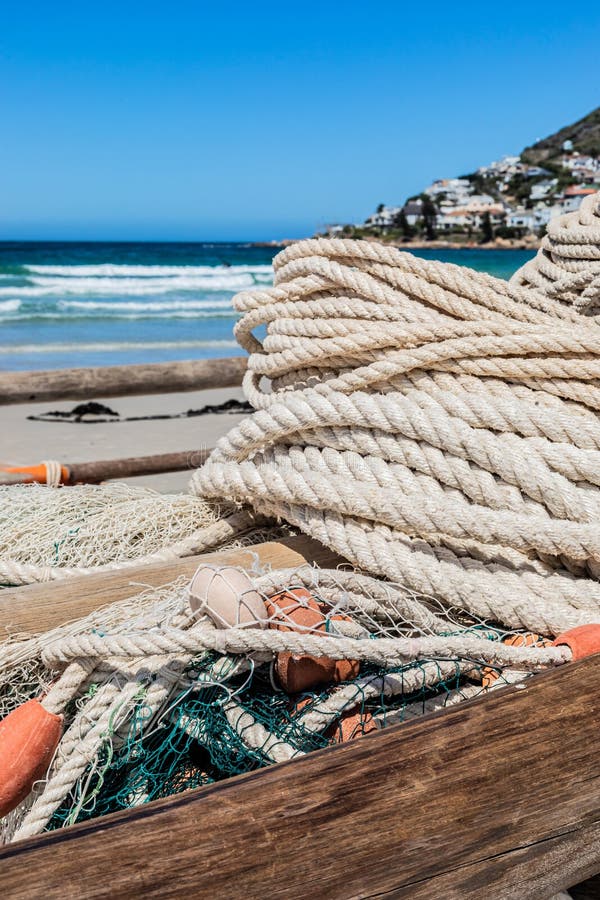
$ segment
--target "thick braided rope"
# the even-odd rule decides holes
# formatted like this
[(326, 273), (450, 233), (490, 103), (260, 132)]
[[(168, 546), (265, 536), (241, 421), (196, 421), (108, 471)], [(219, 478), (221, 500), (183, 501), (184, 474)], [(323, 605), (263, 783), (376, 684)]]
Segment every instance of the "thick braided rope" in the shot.
[[(47, 711), (61, 713), (67, 704), (79, 692), (96, 670), (100, 675), (100, 662), (109, 673), (89, 703), (80, 710), (62, 739), (45, 783), (11, 840), (19, 840), (41, 832), (85, 769), (97, 759), (100, 748), (108, 741), (119, 744), (129, 732), (131, 712), (136, 702), (142, 699), (148, 716), (147, 725), (151, 723), (182, 679), (183, 672), (191, 653), (145, 653), (141, 669), (137, 660), (126, 661), (112, 657), (109, 644), (98, 659), (92, 654), (80, 653), (71, 660), (62, 675), (42, 702)], [(175, 617), (178, 633), (185, 634), (182, 629), (192, 621), (191, 613)], [(207, 623), (203, 630), (210, 630)]]
[(562, 664), (571, 658), (571, 651), (565, 646), (539, 648), (513, 647), (468, 634), (411, 638), (380, 638), (374, 640), (330, 634), (289, 632), (267, 629), (230, 628), (223, 630), (198, 626), (189, 630), (166, 628), (150, 632), (133, 632), (103, 636), (88, 634), (67, 637), (44, 650), (43, 659), (47, 667), (58, 668), (76, 659), (123, 658), (127, 659), (167, 655), (195, 654), (207, 649), (222, 654), (255, 655), (267, 659), (280, 652), (336, 659), (356, 659), (368, 661), (384, 667), (395, 667), (417, 659), (466, 657), (481, 663), (496, 662), (500, 665), (521, 665), (527, 668)]
[(538, 255), (518, 271), (511, 280), (512, 284), (541, 290), (548, 296), (572, 305), (575, 310), (586, 315), (600, 315), (600, 194), (594, 194), (585, 198), (577, 212), (552, 219)]
[(344, 710), (349, 710), (371, 699), (382, 696), (389, 697), (403, 694), (410, 695), (426, 688), (430, 688), (447, 679), (456, 679), (459, 674), (465, 674), (472, 670), (471, 664), (463, 660), (455, 661), (427, 661), (418, 666), (396, 673), (392, 672), (383, 676), (364, 676), (350, 683), (339, 686), (323, 700), (309, 707), (298, 720), (309, 730), (315, 731), (325, 729), (335, 716)]
[(15, 841), (38, 834), (43, 829), (70, 789), (87, 767), (95, 758), (99, 748), (119, 717), (126, 718), (140, 686), (134, 681), (130, 681), (118, 689), (114, 687), (109, 697), (101, 696), (96, 711), (98, 717), (88, 719), (90, 727), (83, 732), (75, 731), (74, 740), (70, 740), (71, 735), (65, 735), (67, 746), (55, 770), (51, 773), (42, 793), (35, 800), (11, 840)]
[[(205, 466), (193, 475), (192, 489), (205, 498), (227, 498), (287, 521), (339, 552), (357, 567), (486, 619), (551, 635), (600, 617), (600, 543), (597, 526), (600, 510), (600, 327), (538, 287), (534, 290), (455, 266), (418, 259), (394, 249), (369, 242), (316, 239), (291, 245), (275, 259), (275, 287), (240, 293), (233, 302), (242, 315), (235, 329), (239, 341), (250, 353), (244, 390), (257, 411), (223, 438)], [(266, 338), (261, 342), (253, 332), (266, 324)]]

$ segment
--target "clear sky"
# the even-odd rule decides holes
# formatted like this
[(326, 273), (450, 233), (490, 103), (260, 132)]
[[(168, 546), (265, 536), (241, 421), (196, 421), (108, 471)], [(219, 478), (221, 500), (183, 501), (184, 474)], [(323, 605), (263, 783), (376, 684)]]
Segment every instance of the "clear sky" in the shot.
[(438, 177), (458, 175), (522, 147), (589, 112), (600, 103), (600, 4), (555, 2), (363, 2), (228, 2), (189, 0), (165, 2), (32, 0), (3, 4), (0, 34), (0, 239), (256, 239), (308, 235), (325, 222), (363, 220), (379, 202), (397, 203)]

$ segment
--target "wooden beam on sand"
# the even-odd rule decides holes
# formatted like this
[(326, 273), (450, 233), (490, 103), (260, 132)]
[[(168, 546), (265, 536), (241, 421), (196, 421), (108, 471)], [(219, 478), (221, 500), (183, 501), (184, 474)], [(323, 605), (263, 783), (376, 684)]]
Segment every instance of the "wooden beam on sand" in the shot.
[[(96, 484), (107, 480), (195, 469), (204, 464), (213, 449), (200, 449), (143, 456), (63, 464), (61, 468), (65, 476), (60, 482), (65, 485), (71, 485), (85, 483)], [(35, 482), (46, 483), (46, 469), (42, 463), (34, 466), (14, 467), (0, 467), (0, 487), (20, 483), (25, 484)]]
[(341, 562), (340, 558), (319, 543), (303, 535), (259, 544), (247, 548), (213, 552), (171, 561), (113, 571), (71, 577), (50, 582), (0, 590), (0, 642), (11, 635), (23, 633), (38, 634), (86, 615), (97, 609), (140, 592), (147, 586), (162, 586), (183, 575), (191, 577), (202, 561), (218, 565), (234, 565), (251, 568), (256, 561), (277, 568), (294, 567), (308, 561), (324, 566), (335, 566)]
[(308, 896), (335, 898), (389, 896), (419, 900), (541, 900), (597, 872), (600, 859), (599, 699), (600, 654), (535, 677), (520, 686), (501, 689), (481, 699), (291, 761), (8, 846), (0, 850), (0, 880), (5, 895), (17, 900), (41, 896), (48, 900), (96, 900), (143, 895), (146, 899), (182, 896), (236, 900), (267, 897), (304, 898)]
[(246, 370), (246, 357), (237, 357), (132, 365), (126, 365), (55, 370), (0, 373), (0, 405), (46, 401), (77, 400), (88, 400), (92, 398), (157, 394), (239, 386)]

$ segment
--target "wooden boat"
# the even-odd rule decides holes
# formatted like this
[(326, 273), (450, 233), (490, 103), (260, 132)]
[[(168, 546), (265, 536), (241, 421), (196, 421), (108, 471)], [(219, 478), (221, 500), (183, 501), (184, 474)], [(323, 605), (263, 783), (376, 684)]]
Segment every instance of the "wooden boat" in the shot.
[[(600, 786), (597, 776), (598, 752), (600, 655), (595, 655), (459, 706), (288, 762), (0, 848), (0, 883), (7, 898), (87, 898), (130, 897), (327, 897), (472, 898), (528, 900), (546, 898), (597, 873), (600, 863)], [(15, 630), (38, 633), (134, 593), (140, 577), (148, 585), (164, 584), (179, 575), (190, 575), (201, 561), (250, 567), (257, 553), (261, 562), (284, 568), (305, 560), (328, 566), (337, 561), (328, 549), (303, 536), (241, 550), (219, 552), (127, 571), (77, 577), (51, 584), (38, 584), (0, 591), (0, 640)], [(597, 881), (576, 896), (600, 896)]]

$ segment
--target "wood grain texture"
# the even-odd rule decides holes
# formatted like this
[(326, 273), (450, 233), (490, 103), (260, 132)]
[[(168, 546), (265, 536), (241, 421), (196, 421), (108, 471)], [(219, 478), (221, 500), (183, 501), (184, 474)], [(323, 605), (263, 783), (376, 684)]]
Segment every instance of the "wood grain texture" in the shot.
[(202, 561), (220, 565), (237, 565), (250, 568), (257, 558), (263, 564), (278, 568), (297, 566), (308, 560), (324, 566), (336, 565), (342, 560), (321, 544), (303, 535), (283, 540), (263, 543), (246, 549), (218, 551), (168, 562), (129, 568), (124, 571), (107, 572), (74, 577), (48, 583), (41, 583), (0, 590), (0, 642), (12, 634), (26, 633), (37, 634), (86, 615), (100, 607), (140, 592), (144, 587), (165, 585), (182, 575), (191, 576)]
[(143, 456), (65, 464), (69, 471), (69, 479), (68, 484), (89, 483), (97, 483), (110, 479), (142, 476), (161, 473), (196, 469), (204, 463), (213, 449), (196, 449), (198, 450), (181, 451)]
[(246, 368), (246, 357), (236, 357), (205, 360), (175, 361), (174, 362), (51, 370), (0, 373), (0, 405), (55, 400), (88, 400), (94, 398), (153, 394), (239, 386)]
[(270, 897), (307, 898), (399, 897), (414, 900), (543, 900), (598, 870), (600, 855), (600, 787), (598, 750), (600, 654), (536, 677), (520, 689), (508, 687), (485, 698), (280, 765), (17, 844), (0, 850), (0, 884), (7, 898), (105, 898), (142, 896), (146, 898), (196, 897), (245, 899)]
[[(68, 470), (68, 478), (61, 484), (70, 485), (86, 483), (95, 484), (111, 479), (143, 476), (161, 473), (196, 469), (204, 463), (213, 449), (196, 449), (198, 450), (179, 451), (135, 457), (130, 457), (74, 463), (64, 463), (62, 468)], [(0, 466), (0, 486), (22, 483), (24, 484), (39, 480), (39, 476), (25, 473), (15, 473), (3, 470)], [(44, 474), (42, 483), (46, 483)]]

